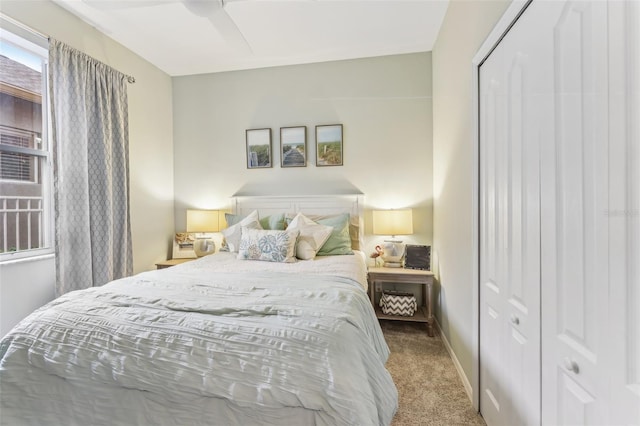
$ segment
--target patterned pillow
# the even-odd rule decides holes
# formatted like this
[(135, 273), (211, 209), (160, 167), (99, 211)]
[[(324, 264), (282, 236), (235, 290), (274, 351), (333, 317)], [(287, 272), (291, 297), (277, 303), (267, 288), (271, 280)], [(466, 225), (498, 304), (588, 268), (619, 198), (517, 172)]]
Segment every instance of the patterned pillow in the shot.
[(265, 230), (242, 227), (242, 234), (237, 259), (254, 260), (259, 260), (275, 262), (295, 262), (295, 245), (299, 232), (296, 230), (278, 231), (280, 230)]
[(296, 257), (304, 260), (313, 259), (318, 251), (325, 243), (333, 231), (333, 227), (324, 225), (320, 225), (309, 219), (300, 212), (290, 223), (287, 230), (299, 230), (300, 234), (296, 243)]

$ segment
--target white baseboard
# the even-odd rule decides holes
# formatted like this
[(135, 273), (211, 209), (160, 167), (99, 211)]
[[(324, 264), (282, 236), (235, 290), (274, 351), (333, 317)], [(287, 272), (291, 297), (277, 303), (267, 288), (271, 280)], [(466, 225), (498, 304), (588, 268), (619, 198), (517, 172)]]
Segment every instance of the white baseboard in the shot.
[(434, 316), (436, 330), (440, 336), (443, 343), (452, 360), (455, 367), (461, 380), (468, 397), (471, 402), (473, 402), (472, 395), (473, 394), (472, 387), (463, 369), (444, 333), (442, 333), (440, 325)]

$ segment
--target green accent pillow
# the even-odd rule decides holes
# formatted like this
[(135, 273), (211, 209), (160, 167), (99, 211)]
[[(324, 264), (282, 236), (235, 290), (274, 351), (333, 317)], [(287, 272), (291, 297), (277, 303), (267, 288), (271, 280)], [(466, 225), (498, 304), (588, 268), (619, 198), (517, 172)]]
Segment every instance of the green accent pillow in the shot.
[(263, 217), (259, 219), (261, 226), (266, 230), (285, 230), (285, 217), (284, 212), (280, 214), (275, 214)]
[[(285, 221), (285, 217), (284, 212), (280, 214), (275, 214), (263, 217), (259, 219), (260, 224), (264, 230), (286, 230)], [(228, 227), (232, 226), (238, 223), (246, 217), (229, 213), (225, 213), (225, 217)]]
[(349, 230), (349, 223), (350, 215), (346, 213), (338, 216), (314, 220), (316, 223), (333, 227), (333, 231), (325, 243), (317, 253), (318, 256), (337, 255), (348, 255), (353, 254), (351, 247), (351, 240)]

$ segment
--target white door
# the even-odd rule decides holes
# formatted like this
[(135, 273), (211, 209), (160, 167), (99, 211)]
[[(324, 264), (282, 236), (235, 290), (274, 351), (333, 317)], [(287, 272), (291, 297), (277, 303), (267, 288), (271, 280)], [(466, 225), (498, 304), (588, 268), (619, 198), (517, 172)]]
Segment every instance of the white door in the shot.
[(608, 327), (610, 339), (608, 363), (618, 368), (610, 369), (611, 394), (608, 411), (610, 424), (629, 424), (640, 425), (640, 2), (635, 1), (611, 2), (608, 11), (610, 22), (617, 22), (621, 25), (610, 25), (609, 32), (610, 89), (609, 136), (609, 148), (610, 190), (608, 215), (610, 260), (609, 277), (610, 288), (609, 297), (610, 326)]
[(638, 332), (638, 240), (637, 220), (632, 211), (638, 200), (638, 134), (629, 135), (638, 120), (638, 109), (631, 115), (631, 94), (627, 93), (629, 82), (638, 78), (637, 57), (635, 71), (629, 67), (627, 50), (632, 43), (624, 42), (633, 18), (620, 11), (633, 2), (580, 1), (566, 3), (559, 20), (554, 22), (553, 73), (550, 77), (556, 91), (552, 109), (554, 136), (543, 143), (541, 192), (542, 304), (543, 308), (542, 323), (542, 424), (640, 424), (640, 406)]
[(548, 113), (552, 89), (544, 73), (548, 71), (553, 36), (549, 19), (561, 11), (561, 3), (538, 5), (534, 3), (526, 9), (515, 25), (480, 67), (480, 354), (480, 409), (488, 425), (540, 424), (540, 193), (540, 169), (539, 160), (541, 141), (552, 136)]
[(613, 424), (640, 425), (640, 2), (636, 0), (617, 1), (533, 1), (480, 68), (480, 409), (488, 424), (524, 424), (565, 425)]

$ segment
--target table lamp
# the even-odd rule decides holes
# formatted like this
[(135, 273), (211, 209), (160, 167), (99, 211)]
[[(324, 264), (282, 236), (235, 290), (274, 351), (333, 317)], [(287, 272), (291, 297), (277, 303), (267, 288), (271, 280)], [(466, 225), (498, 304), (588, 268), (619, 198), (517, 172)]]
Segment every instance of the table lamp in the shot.
[(378, 235), (390, 235), (393, 239), (385, 241), (382, 245), (382, 253), (380, 257), (384, 260), (384, 267), (393, 267), (398, 268), (403, 266), (403, 260), (405, 253), (405, 245), (402, 241), (395, 238), (398, 235), (408, 235), (413, 233), (412, 212), (411, 208), (401, 210), (373, 210), (373, 234)]
[(216, 210), (187, 210), (187, 232), (191, 233), (195, 233), (194, 251), (197, 257), (201, 257), (215, 252), (215, 243), (211, 234), (211, 233), (219, 231), (219, 212)]

